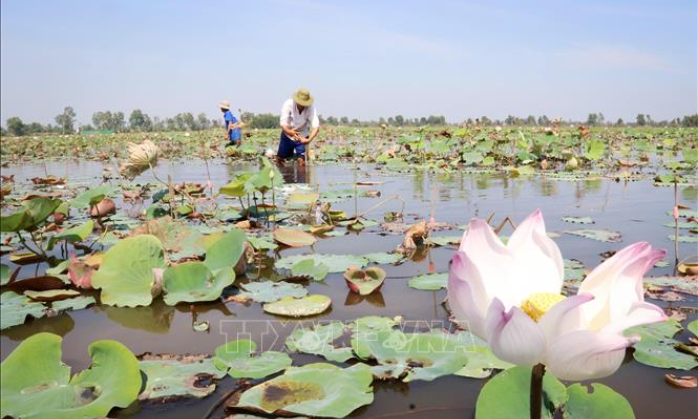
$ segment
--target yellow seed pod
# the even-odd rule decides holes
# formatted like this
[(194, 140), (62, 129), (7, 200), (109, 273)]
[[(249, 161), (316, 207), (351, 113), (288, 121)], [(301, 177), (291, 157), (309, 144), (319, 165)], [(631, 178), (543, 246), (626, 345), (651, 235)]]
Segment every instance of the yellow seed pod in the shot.
[(530, 295), (521, 305), (521, 309), (530, 317), (535, 321), (538, 322), (541, 317), (556, 304), (565, 299), (566, 297), (560, 294), (545, 292), (540, 293), (535, 293)]

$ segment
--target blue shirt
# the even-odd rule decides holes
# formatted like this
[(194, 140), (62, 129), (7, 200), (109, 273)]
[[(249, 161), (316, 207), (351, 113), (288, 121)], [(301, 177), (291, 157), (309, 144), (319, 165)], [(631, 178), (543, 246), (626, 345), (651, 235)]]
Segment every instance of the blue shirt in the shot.
[(232, 142), (236, 142), (240, 141), (241, 137), (241, 130), (238, 128), (229, 131), (228, 128), (229, 123), (235, 124), (238, 122), (234, 115), (228, 110), (224, 113), (225, 124), (226, 130), (228, 130), (229, 140)]

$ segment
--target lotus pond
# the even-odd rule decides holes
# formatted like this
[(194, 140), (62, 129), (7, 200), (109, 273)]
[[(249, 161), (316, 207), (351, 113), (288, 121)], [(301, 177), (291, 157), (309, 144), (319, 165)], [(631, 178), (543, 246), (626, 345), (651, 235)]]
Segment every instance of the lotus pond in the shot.
[(128, 149), (126, 142), (143, 143), (147, 135), (2, 139), (2, 290), (1, 299), (2, 415), (32, 418), (138, 418), (363, 417), (464, 418), (528, 417), (528, 387), (531, 370), (497, 359), (486, 342), (454, 322), (446, 296), (450, 264), (471, 218), (485, 219), (505, 243), (523, 219), (540, 208), (548, 234), (564, 257), (564, 294), (574, 294), (591, 270), (625, 246), (642, 240), (668, 251), (644, 276), (644, 298), (662, 308), (668, 320), (630, 330), (641, 337), (615, 374), (593, 381), (593, 394), (584, 385), (545, 376), (543, 417), (696, 417), (698, 410), (693, 382), (698, 376), (698, 279), (695, 275), (698, 237), (697, 134), (695, 130), (628, 129), (591, 131), (577, 127), (546, 130), (354, 130), (331, 130), (314, 146), (315, 161), (303, 168), (289, 161), (281, 168), (257, 157), (274, 144), (275, 132), (252, 132), (242, 149), (214, 148), (215, 134), (148, 134), (154, 148)]

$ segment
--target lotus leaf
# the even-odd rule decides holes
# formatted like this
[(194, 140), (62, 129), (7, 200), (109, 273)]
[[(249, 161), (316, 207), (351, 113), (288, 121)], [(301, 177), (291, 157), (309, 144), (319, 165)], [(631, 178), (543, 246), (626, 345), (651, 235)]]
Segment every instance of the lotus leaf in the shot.
[(448, 273), (437, 273), (435, 274), (428, 274), (416, 276), (412, 278), (408, 282), (408, 286), (415, 289), (424, 290), (429, 290), (433, 291), (445, 288), (447, 284), (448, 280)]
[(308, 293), (307, 289), (301, 285), (282, 281), (277, 282), (271, 281), (262, 281), (238, 285), (243, 291), (238, 294), (238, 296), (247, 299), (262, 303), (268, 303), (276, 301), (286, 297), (291, 297), (298, 298), (306, 296)]
[(344, 324), (338, 321), (334, 321), (327, 324), (319, 324), (309, 328), (297, 328), (293, 332), (286, 340), (285, 345), (290, 351), (318, 355), (322, 356), (331, 361), (338, 362), (344, 362), (353, 357), (352, 349), (349, 347), (336, 347), (332, 343), (343, 335), (346, 329)]
[(231, 285), (235, 280), (235, 274), (232, 267), (225, 267), (213, 272), (202, 262), (186, 262), (181, 264), (168, 267), (164, 272), (163, 277), (164, 301), (169, 305), (175, 305), (181, 302), (190, 302), (213, 301), (220, 298), (224, 288)]
[(272, 303), (265, 304), (263, 308), (265, 312), (281, 316), (294, 317), (301, 317), (310, 316), (322, 313), (330, 307), (331, 303), (331, 299), (325, 295), (315, 294), (300, 298), (286, 297)]
[(258, 385), (244, 392), (237, 404), (238, 407), (278, 414), (287, 413), (324, 417), (342, 418), (347, 416), (359, 407), (372, 403), (374, 398), (371, 386), (372, 378), (369, 367), (364, 364), (357, 364), (351, 367), (344, 369), (325, 363), (317, 363), (298, 367), (289, 367), (283, 375)]
[(255, 354), (256, 349), (256, 345), (253, 341), (246, 339), (232, 341), (218, 347), (215, 352), (215, 356), (213, 360), (215, 366), (220, 370), (227, 371), (229, 375), (235, 378), (248, 378), (257, 379), (262, 378), (280, 371), (290, 366), (292, 362), (289, 356), (283, 352), (267, 351)]
[(134, 307), (141, 305), (150, 305), (153, 297), (151, 293), (156, 281), (156, 275), (153, 270), (165, 269), (164, 253), (161, 242), (155, 237), (151, 235), (141, 235), (122, 240), (108, 250), (105, 255), (104, 260), (99, 269), (92, 277), (92, 286), (97, 289), (101, 289), (101, 303), (109, 305)]
[(371, 334), (358, 333), (352, 339), (352, 346), (356, 354), (362, 359), (373, 358), (380, 364), (370, 370), (379, 378), (395, 378), (407, 382), (418, 380), (431, 381), (436, 378), (445, 375), (453, 374), (461, 370), (468, 361), (466, 348), (450, 339), (444, 334), (420, 333), (404, 333), (398, 330), (378, 330)]
[(2, 399), (0, 407), (2, 416), (12, 416), (18, 419), (69, 419), (82, 418), (87, 419), (105, 417), (113, 407), (126, 407), (136, 400), (142, 384), (142, 380), (137, 360), (130, 350), (120, 343), (112, 340), (103, 340), (92, 343), (88, 350), (93, 362), (92, 366), (71, 378), (70, 368), (61, 362), (61, 336), (49, 333), (40, 333), (30, 337), (21, 343), (2, 363), (1, 371)]
[(203, 380), (212, 378), (217, 380), (222, 378), (227, 374), (215, 367), (212, 359), (203, 355), (172, 356), (164, 355), (156, 356), (148, 355), (139, 362), (140, 368), (147, 377), (146, 386), (138, 398), (142, 400), (151, 399), (161, 399), (165, 400), (185, 396), (191, 396), (197, 398), (204, 398), (216, 390), (216, 384), (212, 383), (200, 386), (196, 385)]

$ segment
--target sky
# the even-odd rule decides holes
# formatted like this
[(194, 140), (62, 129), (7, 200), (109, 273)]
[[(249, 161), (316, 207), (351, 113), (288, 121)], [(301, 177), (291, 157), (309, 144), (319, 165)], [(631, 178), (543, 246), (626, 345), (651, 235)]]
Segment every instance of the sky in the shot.
[(243, 111), (278, 113), (284, 100), (300, 87), (311, 89), (320, 115), (364, 119), (402, 115), (408, 118), (443, 114), (450, 123), (485, 115), (491, 118), (536, 115), (584, 120), (589, 112), (602, 112), (608, 120), (633, 120), (638, 113), (649, 114), (656, 121), (698, 112), (697, 2), (693, 0), (607, 0), (395, 1), (252, 0), (248, 1), (101, 0), (2, 0), (0, 7), (0, 121), (17, 115), (27, 122), (49, 123), (67, 105), (74, 107), (80, 123), (89, 123), (93, 113), (101, 110), (122, 111), (127, 115), (136, 107), (153, 116), (168, 117), (184, 111), (219, 116), (217, 105), (224, 98)]

